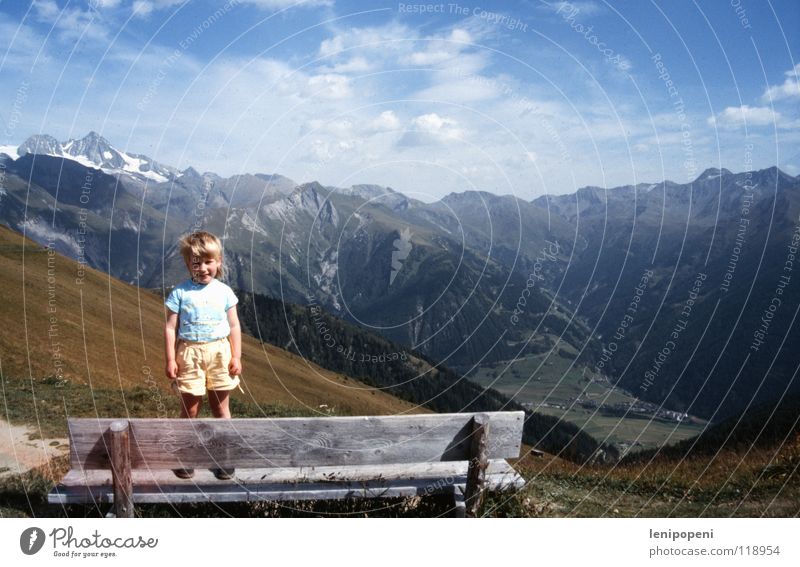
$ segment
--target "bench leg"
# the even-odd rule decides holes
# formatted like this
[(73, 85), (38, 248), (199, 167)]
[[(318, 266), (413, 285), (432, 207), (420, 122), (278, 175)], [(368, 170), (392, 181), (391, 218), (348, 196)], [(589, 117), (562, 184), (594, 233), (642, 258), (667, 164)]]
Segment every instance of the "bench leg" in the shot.
[(485, 414), (478, 414), (473, 417), (469, 458), (465, 496), (466, 513), (467, 517), (478, 517), (486, 485), (486, 471), (488, 467), (487, 447), (489, 428), (489, 417)]
[(125, 421), (115, 421), (110, 425), (111, 435), (111, 465), (114, 490), (114, 507), (115, 517), (122, 518), (134, 518), (133, 492), (131, 466), (130, 451), (129, 422)]
[(455, 518), (466, 518), (466, 505), (464, 491), (465, 493), (465, 485), (453, 485), (452, 488), (453, 491), (454, 505), (453, 513)]

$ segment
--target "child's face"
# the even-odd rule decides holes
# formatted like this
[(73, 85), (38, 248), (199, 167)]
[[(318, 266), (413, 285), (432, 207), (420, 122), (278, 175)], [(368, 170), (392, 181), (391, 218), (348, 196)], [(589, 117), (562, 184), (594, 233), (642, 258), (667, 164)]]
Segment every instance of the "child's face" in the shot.
[(209, 257), (194, 257), (190, 266), (190, 270), (193, 282), (201, 284), (208, 284), (215, 278), (221, 262), (219, 258)]

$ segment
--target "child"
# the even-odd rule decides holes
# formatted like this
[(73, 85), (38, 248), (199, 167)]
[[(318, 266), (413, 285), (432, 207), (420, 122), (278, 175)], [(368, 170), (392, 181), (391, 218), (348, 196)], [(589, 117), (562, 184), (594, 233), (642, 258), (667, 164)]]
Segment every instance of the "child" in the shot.
[[(166, 374), (181, 397), (181, 418), (194, 418), (198, 415), (204, 393), (208, 390), (210, 408), (215, 418), (230, 418), (229, 392), (238, 386), (241, 372), (241, 333), (236, 307), (238, 301), (231, 288), (219, 280), (223, 274), (221, 245), (217, 237), (201, 230), (180, 239), (180, 250), (192, 277), (174, 288), (165, 302), (168, 311), (165, 329), (166, 357)], [(233, 478), (234, 470), (218, 468), (213, 471), (218, 480)], [(174, 473), (180, 478), (192, 478), (194, 469), (174, 469)]]

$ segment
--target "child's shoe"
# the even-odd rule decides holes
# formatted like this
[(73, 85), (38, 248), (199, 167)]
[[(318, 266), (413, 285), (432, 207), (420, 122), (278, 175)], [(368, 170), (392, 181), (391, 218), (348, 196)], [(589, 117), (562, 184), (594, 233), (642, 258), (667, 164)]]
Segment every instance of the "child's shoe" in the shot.
[(229, 480), (233, 478), (235, 472), (234, 468), (225, 469), (223, 468), (213, 468), (212, 471), (215, 477), (220, 480)]
[(184, 479), (191, 479), (194, 475), (194, 469), (173, 469), (173, 473), (179, 478)]

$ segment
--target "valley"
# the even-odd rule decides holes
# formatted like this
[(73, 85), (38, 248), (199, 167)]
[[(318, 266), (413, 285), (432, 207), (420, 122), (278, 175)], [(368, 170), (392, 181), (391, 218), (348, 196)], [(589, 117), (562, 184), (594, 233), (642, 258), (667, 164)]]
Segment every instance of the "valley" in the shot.
[(593, 374), (585, 365), (577, 364), (568, 352), (566, 357), (561, 354), (534, 355), (478, 369), (467, 376), (482, 386), (495, 389), (527, 408), (574, 424), (593, 437), (618, 447), (622, 456), (631, 451), (656, 448), (698, 435), (708, 423), (699, 418), (668, 410), (636, 398), (622, 388), (616, 387), (602, 375)]

